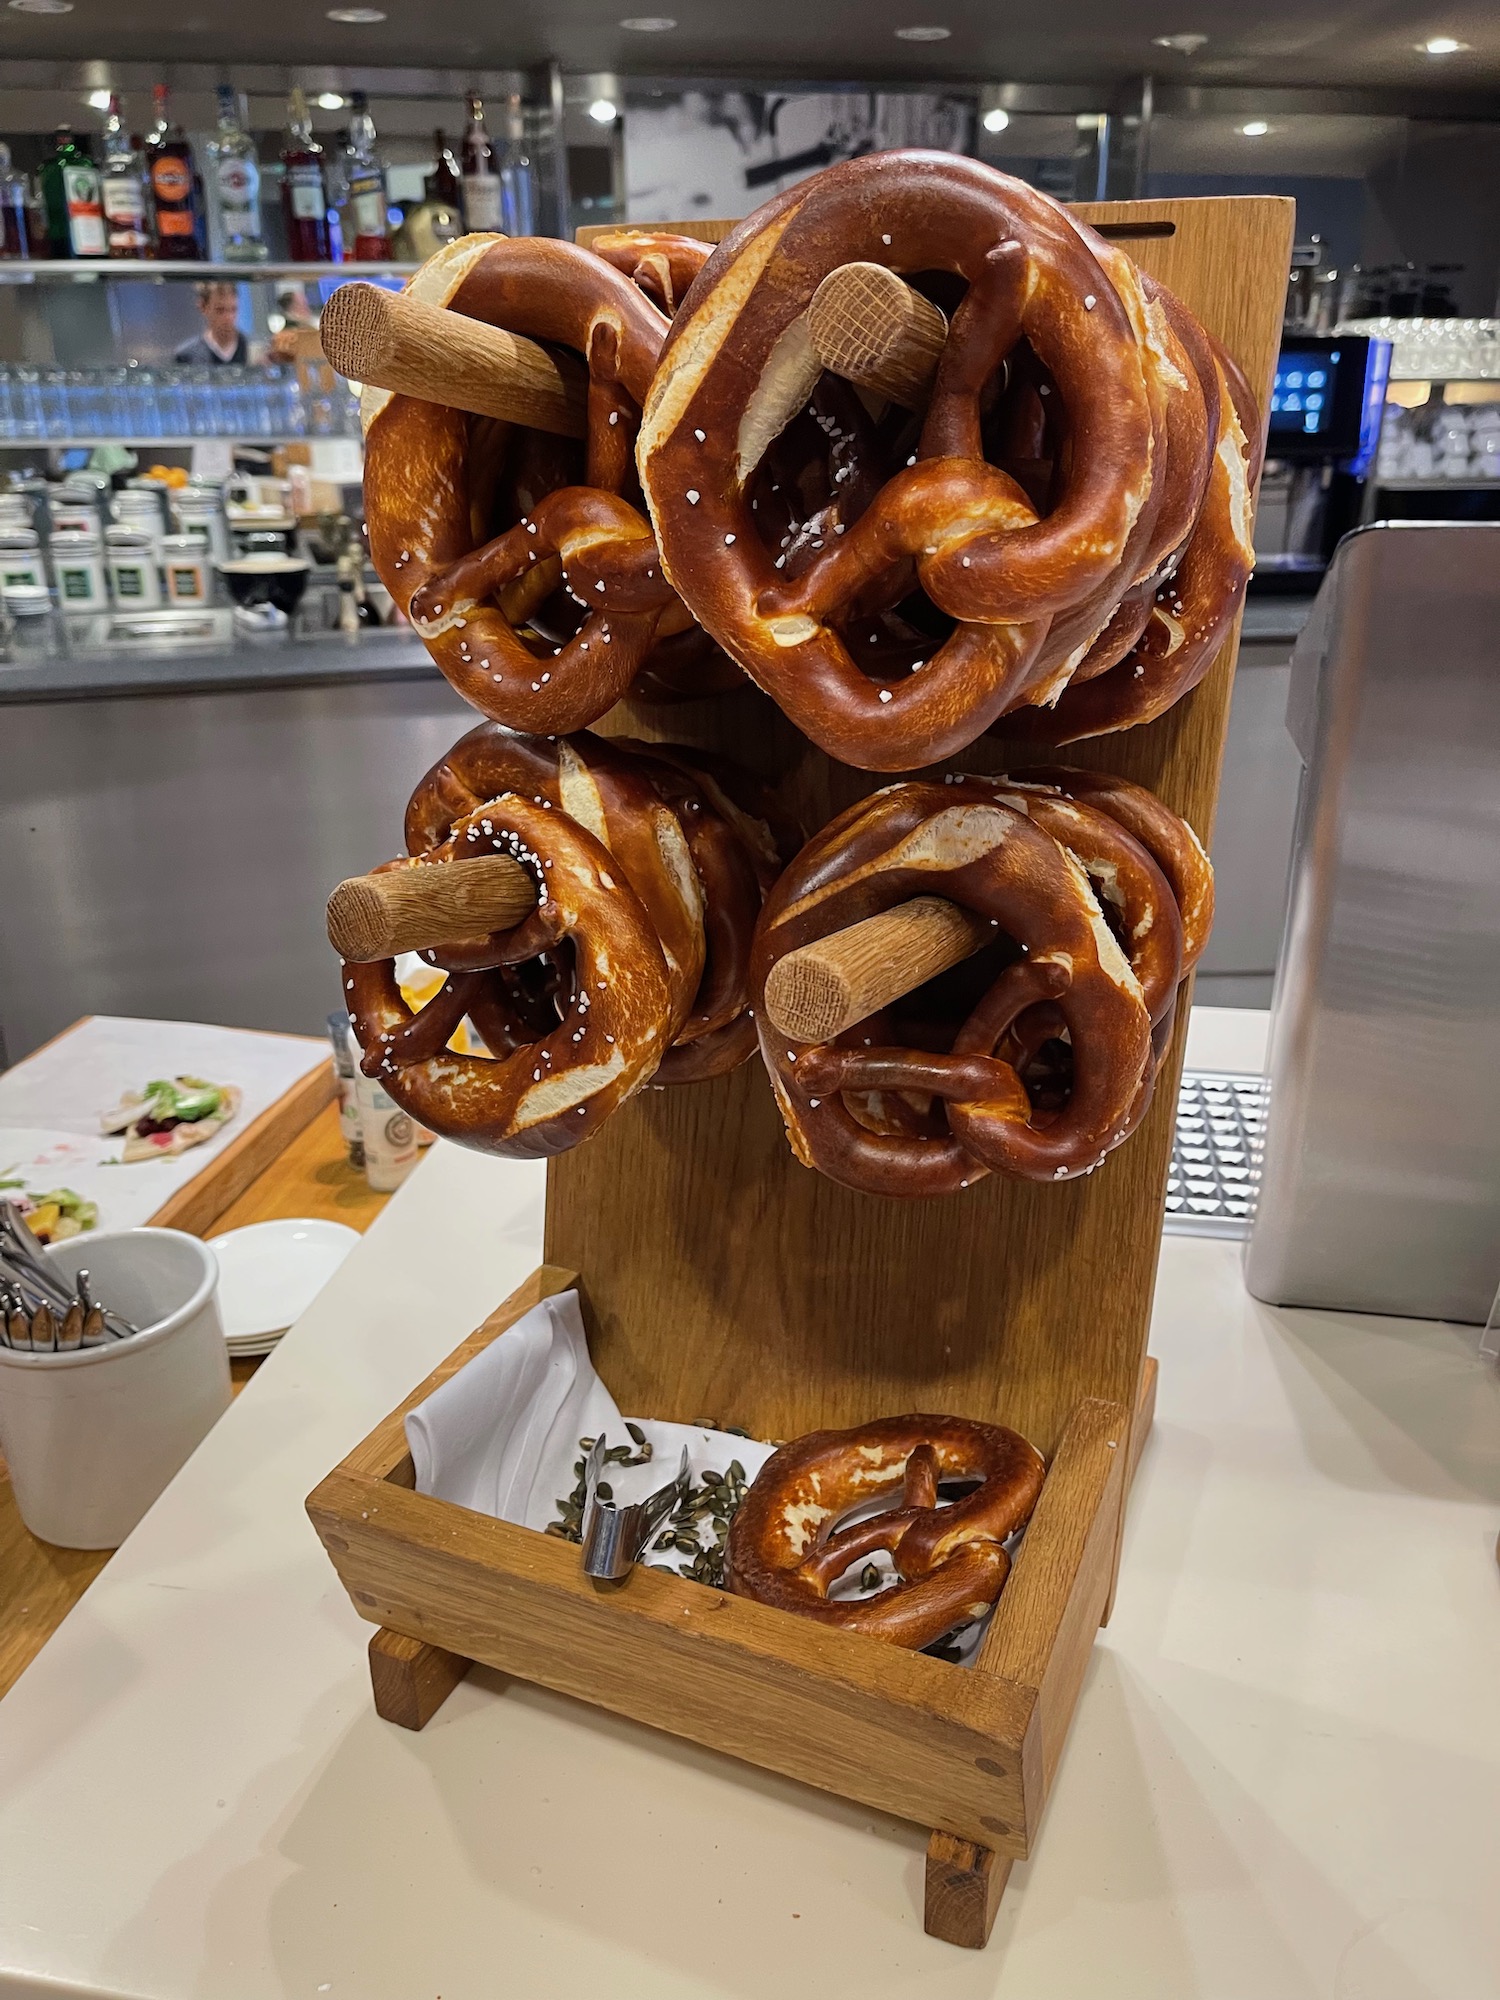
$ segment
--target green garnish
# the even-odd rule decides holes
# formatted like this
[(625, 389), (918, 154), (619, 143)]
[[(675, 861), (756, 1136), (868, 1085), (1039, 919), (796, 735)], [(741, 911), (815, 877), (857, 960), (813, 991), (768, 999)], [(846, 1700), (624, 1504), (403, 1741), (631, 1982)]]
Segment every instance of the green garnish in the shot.
[(145, 1088), (145, 1115), (157, 1122), (174, 1119), (184, 1122), (197, 1122), (218, 1112), (223, 1105), (223, 1093), (220, 1088), (200, 1078), (186, 1076), (176, 1079), (159, 1079), (148, 1082)]

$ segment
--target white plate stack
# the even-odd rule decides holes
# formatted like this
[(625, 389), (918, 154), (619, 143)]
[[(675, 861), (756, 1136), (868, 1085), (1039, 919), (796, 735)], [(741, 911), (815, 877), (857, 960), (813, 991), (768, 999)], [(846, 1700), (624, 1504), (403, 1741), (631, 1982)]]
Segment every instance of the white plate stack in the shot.
[(360, 1233), (346, 1225), (326, 1220), (297, 1218), (264, 1222), (227, 1232), (209, 1241), (220, 1269), (219, 1301), (228, 1350), (232, 1359), (267, 1355), (312, 1301), (358, 1241)]

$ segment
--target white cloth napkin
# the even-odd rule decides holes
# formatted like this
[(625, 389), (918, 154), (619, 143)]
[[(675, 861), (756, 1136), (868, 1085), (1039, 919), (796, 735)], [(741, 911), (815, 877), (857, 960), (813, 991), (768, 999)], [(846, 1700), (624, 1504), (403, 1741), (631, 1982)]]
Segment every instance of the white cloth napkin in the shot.
[[(540, 1531), (561, 1520), (563, 1504), (579, 1490), (584, 1440), (599, 1437), (639, 1458), (643, 1444), (652, 1448), (648, 1462), (609, 1465), (604, 1479), (617, 1506), (639, 1501), (676, 1476), (684, 1446), (689, 1456), (689, 1505), (720, 1480), (751, 1482), (775, 1447), (732, 1433), (646, 1418), (625, 1419), (592, 1366), (576, 1291), (545, 1298), (469, 1362), (404, 1419), (419, 1491)], [(703, 1549), (716, 1542), (712, 1517), (699, 1505), (672, 1530)], [(687, 1549), (656, 1547), (669, 1531), (664, 1527), (642, 1553), (655, 1566), (686, 1570), (695, 1559)]]

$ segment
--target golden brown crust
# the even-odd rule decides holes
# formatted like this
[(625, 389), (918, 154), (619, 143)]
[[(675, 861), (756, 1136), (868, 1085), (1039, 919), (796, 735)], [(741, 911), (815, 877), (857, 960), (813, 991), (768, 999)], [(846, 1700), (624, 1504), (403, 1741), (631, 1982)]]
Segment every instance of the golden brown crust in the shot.
[[(920, 1648), (980, 1616), (995, 1601), (1010, 1566), (1003, 1542), (1030, 1518), (1046, 1470), (1039, 1453), (1015, 1431), (954, 1417), (916, 1415), (881, 1420), (848, 1430), (814, 1432), (781, 1447), (762, 1468), (731, 1522), (726, 1557), (730, 1590), (766, 1604), (906, 1647)], [(879, 1549), (886, 1551), (903, 1581), (873, 1597), (831, 1602), (827, 1593), (847, 1571)], [(839, 1517), (872, 1499), (899, 1490), (900, 1505), (840, 1531)], [(940, 1481), (979, 1481), (977, 1489), (946, 1507), (935, 1504)]]
[[(815, 836), (781, 877), (757, 928), (752, 978), (761, 1048), (795, 1154), (831, 1178), (862, 1191), (908, 1197), (955, 1192), (992, 1171), (1048, 1181), (1088, 1172), (1134, 1128), (1150, 1095), (1151, 1021), (1134, 972), (1110, 930), (1082, 866), (1025, 812), (1003, 801), (1002, 781), (950, 777), (944, 784), (893, 784), (846, 811)], [(766, 980), (786, 953), (919, 895), (938, 894), (986, 918), (1022, 957), (989, 966), (990, 985), (936, 1049), (877, 1042), (877, 1024), (863, 1022), (830, 1045), (798, 1044), (775, 1032), (764, 1007)], [(1039, 1005), (1053, 1008), (1071, 1045), (1072, 1081), (1065, 1104), (1055, 1109), (1034, 1104), (1016, 1064), (1006, 1059), (1007, 1037)], [(902, 1095), (929, 1109), (913, 1132), (904, 1118), (882, 1119), (877, 1131), (862, 1119), (860, 1100), (870, 1093)]]
[(366, 401), (366, 516), (375, 570), (451, 682), (480, 712), (517, 728), (550, 733), (581, 727), (603, 713), (644, 669), (643, 694), (705, 692), (731, 684), (738, 674), (706, 639), (683, 645), (691, 620), (660, 572), (649, 525), (638, 508), (632, 450), (640, 414), (668, 323), (639, 288), (598, 255), (555, 240), (470, 237), (438, 254), (412, 281), (412, 289), (433, 304), (580, 354), (588, 367), (587, 438), (579, 445), (406, 397), (374, 392)]

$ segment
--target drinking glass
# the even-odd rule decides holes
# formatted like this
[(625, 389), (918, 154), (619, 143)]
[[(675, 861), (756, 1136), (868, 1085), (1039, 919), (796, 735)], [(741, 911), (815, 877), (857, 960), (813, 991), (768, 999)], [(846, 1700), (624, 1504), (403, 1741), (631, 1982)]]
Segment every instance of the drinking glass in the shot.
[(194, 427), (190, 419), (188, 389), (186, 380), (187, 370), (175, 365), (158, 371), (157, 393), (162, 435), (175, 438), (192, 436)]
[(0, 363), (0, 437), (11, 440), (17, 436), (17, 409), (14, 392), (13, 369), (9, 364)]
[(65, 371), (58, 368), (39, 370), (39, 394), (42, 435), (51, 438), (65, 438), (70, 434)]

